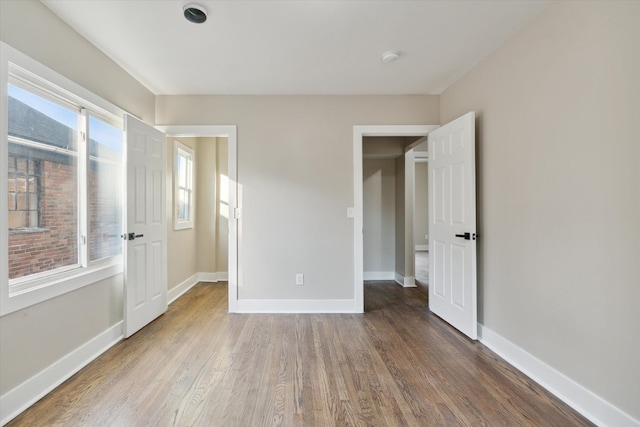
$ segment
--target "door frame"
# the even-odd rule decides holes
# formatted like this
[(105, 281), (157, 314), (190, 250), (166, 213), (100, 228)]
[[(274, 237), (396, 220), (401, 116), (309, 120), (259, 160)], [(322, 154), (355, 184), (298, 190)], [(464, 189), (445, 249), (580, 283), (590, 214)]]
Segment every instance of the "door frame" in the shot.
[[(354, 253), (354, 299), (355, 303), (354, 312), (359, 313), (364, 313), (364, 277), (363, 217), (363, 138), (367, 136), (401, 136), (405, 137), (418, 136), (424, 137), (430, 132), (440, 127), (439, 125), (355, 125), (353, 129), (353, 134), (354, 206), (354, 225), (353, 229)], [(411, 145), (422, 142), (422, 138)]]
[(239, 261), (238, 256), (240, 219), (237, 215), (240, 208), (237, 178), (237, 125), (164, 125), (155, 127), (163, 132), (169, 137), (228, 137), (228, 163), (229, 193), (229, 210), (230, 214), (228, 248), (228, 313), (237, 313), (237, 308), (239, 280)]

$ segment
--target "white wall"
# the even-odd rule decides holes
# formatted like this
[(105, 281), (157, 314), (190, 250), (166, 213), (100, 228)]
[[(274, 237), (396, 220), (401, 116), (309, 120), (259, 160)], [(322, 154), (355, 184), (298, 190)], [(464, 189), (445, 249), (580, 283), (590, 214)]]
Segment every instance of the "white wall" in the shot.
[[(62, 357), (122, 320), (122, 276), (118, 275), (31, 307), (0, 317), (0, 396), (4, 394)], [(114, 104), (153, 123), (154, 119), (154, 96), (116, 64), (64, 23), (38, 1), (4, 1), (0, 2), (0, 39)]]
[[(353, 152), (352, 148), (353, 126), (364, 124), (426, 124), (439, 122), (438, 97), (432, 96), (157, 96), (157, 123), (164, 125), (200, 124), (205, 125), (238, 125), (238, 178), (242, 216), (240, 223), (242, 234), (239, 246), (240, 277), (238, 290), (240, 299), (353, 299), (353, 220), (347, 218), (346, 209), (353, 205)], [(295, 273), (305, 273), (305, 286), (295, 286)]]
[(375, 276), (375, 273), (386, 273), (388, 278), (392, 278), (395, 270), (395, 159), (363, 159), (363, 214), (364, 268), (365, 276)]
[(534, 21), (441, 96), (442, 124), (472, 110), (476, 110), (478, 145), (479, 314), (481, 323), (640, 421), (640, 90), (640, 2), (555, 2)]

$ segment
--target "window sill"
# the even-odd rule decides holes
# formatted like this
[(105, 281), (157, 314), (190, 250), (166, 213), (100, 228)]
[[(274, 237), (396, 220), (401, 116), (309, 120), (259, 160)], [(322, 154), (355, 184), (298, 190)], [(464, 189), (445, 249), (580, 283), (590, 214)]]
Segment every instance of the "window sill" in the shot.
[(46, 228), (24, 228), (20, 229), (10, 229), (9, 232), (9, 236), (26, 234), (30, 234), (41, 233), (50, 232), (50, 229)]
[(5, 286), (6, 291), (2, 293), (2, 298), (0, 301), (0, 317), (48, 300), (120, 274), (123, 272), (123, 260), (122, 255), (114, 258), (83, 269), (79, 268), (63, 272), (39, 279), (33, 280), (29, 287), (18, 290), (11, 290), (11, 286)]

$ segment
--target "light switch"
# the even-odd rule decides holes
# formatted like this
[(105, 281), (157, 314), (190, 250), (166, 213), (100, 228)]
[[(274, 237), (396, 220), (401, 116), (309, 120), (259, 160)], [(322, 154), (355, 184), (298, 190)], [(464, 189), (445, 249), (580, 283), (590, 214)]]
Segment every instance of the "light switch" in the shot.
[(352, 207), (348, 207), (347, 210), (347, 218), (354, 218), (355, 214), (354, 212), (354, 208)]

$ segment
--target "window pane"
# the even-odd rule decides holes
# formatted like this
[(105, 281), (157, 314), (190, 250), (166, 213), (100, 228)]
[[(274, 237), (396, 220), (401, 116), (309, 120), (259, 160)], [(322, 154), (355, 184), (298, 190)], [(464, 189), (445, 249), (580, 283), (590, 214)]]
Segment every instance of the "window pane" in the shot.
[(32, 142), (27, 145), (14, 140), (9, 142), (8, 190), (14, 194), (16, 205), (9, 207), (9, 279), (17, 278), (78, 263), (77, 144), (76, 140), (79, 113), (9, 83), (8, 90), (8, 131), (10, 137), (15, 137)]
[(178, 193), (179, 198), (178, 205), (178, 220), (183, 221), (187, 219), (187, 208), (185, 200), (186, 200), (186, 193), (184, 189), (179, 189), (179, 195)]
[(89, 117), (89, 133), (90, 137), (89, 146), (90, 159), (89, 178), (89, 259), (93, 261), (120, 254), (122, 250), (122, 240), (120, 236), (122, 232), (122, 165), (123, 131), (94, 117)]
[(187, 168), (186, 170), (187, 165), (186, 160), (187, 160), (182, 154), (178, 154), (178, 185), (183, 188), (186, 187), (187, 183)]

